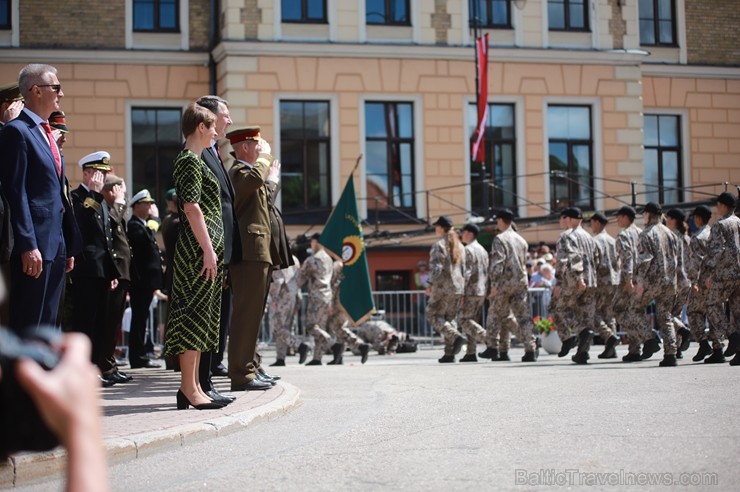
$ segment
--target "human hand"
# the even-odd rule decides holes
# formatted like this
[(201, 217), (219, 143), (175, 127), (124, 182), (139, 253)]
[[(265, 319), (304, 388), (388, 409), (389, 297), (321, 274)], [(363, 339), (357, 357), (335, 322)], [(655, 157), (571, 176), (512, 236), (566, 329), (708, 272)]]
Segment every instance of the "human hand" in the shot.
[(692, 287), (693, 292), (698, 293), (700, 291), (700, 287), (699, 284), (693, 284)]
[(117, 184), (112, 186), (111, 190), (111, 194), (114, 202), (123, 202), (125, 199), (125, 185), (121, 184)]
[(204, 253), (203, 265), (200, 271), (200, 275), (204, 275), (207, 281), (211, 281), (216, 279), (217, 273), (217, 256), (212, 249)]
[(118, 284), (118, 279), (112, 279), (110, 285), (110, 291), (114, 291), (117, 288)]
[(70, 257), (66, 259), (65, 273), (66, 272), (67, 273), (71, 272), (74, 268), (74, 257)]
[(578, 288), (581, 291), (585, 291), (587, 287), (585, 282), (583, 279), (579, 279)]
[(159, 216), (159, 211), (157, 205), (154, 203), (152, 203), (150, 207), (150, 217), (153, 218), (158, 218)]
[(20, 99), (9, 104), (3, 113), (0, 117), (3, 123), (7, 123), (13, 120), (19, 115), (22, 110), (24, 106), (24, 102)]
[(271, 147), (269, 143), (265, 140), (260, 138), (259, 143), (259, 151), (260, 153), (264, 153), (272, 155), (271, 152)]
[(25, 252), (21, 255), (23, 272), (29, 276), (36, 278), (39, 278), (43, 270), (43, 260), (40, 251), (37, 249)]
[(635, 290), (637, 297), (642, 297), (642, 296), (644, 292), (644, 286), (642, 282), (640, 282), (636, 285)]
[(634, 289), (635, 288), (634, 284), (631, 280), (625, 284), (625, 288), (628, 293), (631, 293)]
[(89, 188), (93, 191), (100, 193), (103, 188), (105, 178), (104, 174), (100, 171), (96, 169), (93, 174), (90, 181)]
[(281, 169), (281, 164), (279, 160), (275, 159), (270, 166), (268, 177), (268, 180), (276, 182), (279, 182)]

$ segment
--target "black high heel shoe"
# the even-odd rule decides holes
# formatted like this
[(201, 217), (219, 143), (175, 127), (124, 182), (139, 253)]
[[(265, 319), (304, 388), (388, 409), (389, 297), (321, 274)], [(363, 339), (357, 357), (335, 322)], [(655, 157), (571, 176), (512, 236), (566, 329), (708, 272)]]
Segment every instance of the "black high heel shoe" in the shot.
[(218, 409), (223, 408), (224, 405), (214, 402), (206, 403), (198, 405), (193, 405), (182, 391), (178, 390), (176, 397), (177, 401), (177, 409), (180, 410), (186, 409), (190, 406), (192, 406), (196, 409), (199, 410)]

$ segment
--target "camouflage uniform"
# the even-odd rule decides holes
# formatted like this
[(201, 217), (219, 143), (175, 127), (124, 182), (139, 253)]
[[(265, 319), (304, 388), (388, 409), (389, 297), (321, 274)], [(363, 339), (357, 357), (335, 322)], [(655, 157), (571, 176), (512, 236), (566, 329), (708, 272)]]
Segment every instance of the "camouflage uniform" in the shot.
[(426, 314), (428, 322), (432, 325), (436, 332), (443, 337), (445, 344), (445, 356), (453, 355), (453, 345), (457, 337), (462, 336), (457, 327), (456, 317), (458, 312), (465, 285), (464, 273), (465, 269), (465, 254), (461, 245), (460, 260), (458, 264), (453, 264), (450, 254), (447, 250), (446, 239), (444, 236), (432, 246), (430, 253), (430, 276), (429, 280), (430, 294)]
[(297, 282), (298, 273), (300, 266), (298, 259), (294, 256), (294, 265), (278, 270), (273, 270), (272, 281), (269, 291), (270, 307), (270, 324), (274, 341), (275, 339), (277, 359), (285, 359), (289, 348), (296, 350), (302, 341), (294, 335), (293, 329), (298, 307), (299, 293)]
[(332, 306), (332, 296), (331, 283), (333, 268), (333, 262), (330, 256), (321, 248), (306, 260), (301, 268), (297, 282), (299, 288), (308, 282), (308, 302), (306, 316), (306, 324), (308, 332), (314, 339), (313, 359), (320, 362), (323, 354), (331, 345), (331, 336), (321, 327), (326, 327), (330, 310)]
[(485, 343), (486, 339), (486, 331), (478, 322), (481, 316), (481, 311), (485, 301), (487, 274), (489, 260), (487, 252), (476, 239), (469, 244), (465, 246), (466, 270), (465, 274), (466, 280), (464, 293), (460, 315), (460, 325), (468, 340), (466, 353), (475, 356), (476, 352), (476, 342)]
[[(572, 229), (568, 228), (560, 234), (556, 243), (556, 265), (555, 274), (556, 286), (559, 286), (561, 291), (565, 288), (566, 279), (563, 273), (563, 266), (566, 260), (565, 255), (565, 242)], [(561, 340), (564, 338), (560, 333), (561, 330), (567, 330), (568, 326), (565, 316), (565, 312), (562, 307), (561, 296), (552, 295), (548, 307), (548, 311), (552, 317)]]
[[(707, 254), (702, 265), (702, 274), (712, 281), (712, 285), (707, 294), (707, 317), (720, 336), (728, 337), (740, 329), (740, 218), (731, 213), (722, 218), (712, 225), (707, 248)], [(724, 301), (728, 303), (735, 323), (733, 327), (725, 314), (723, 306)]]
[[(497, 288), (496, 295), (491, 297), (488, 313), (487, 327), (488, 333), (488, 347), (508, 353), (510, 340), (509, 334), (512, 330), (519, 340), (523, 342), (525, 352), (535, 352), (536, 344), (528, 302), (528, 285), (526, 269), (526, 255), (528, 247), (526, 242), (513, 228), (509, 228), (494, 237), (492, 248), (492, 255), (489, 271), (489, 281), (491, 289)], [(498, 340), (499, 333), (501, 337), (500, 344)]]
[(635, 295), (633, 291), (628, 293), (627, 286), (634, 281), (635, 269), (635, 264), (637, 256), (637, 247), (639, 240), (639, 236), (643, 231), (633, 223), (618, 234), (615, 243), (616, 252), (619, 262), (619, 284), (616, 290), (612, 305), (615, 318), (622, 331), (628, 331), (629, 327), (628, 320), (630, 319), (629, 310), (633, 299)]
[(708, 274), (707, 270), (702, 270), (702, 264), (706, 257), (710, 232), (710, 227), (705, 225), (695, 233), (690, 242), (687, 266), (687, 274), (692, 285), (689, 295), (687, 311), (689, 327), (694, 338), (699, 342), (710, 339), (714, 350), (722, 349), (722, 342), (715, 327), (710, 325), (709, 336), (706, 332), (707, 303), (708, 291), (705, 285)]
[(604, 230), (593, 237), (596, 246), (599, 252), (599, 256), (600, 260), (596, 267), (597, 275), (597, 286), (595, 290), (595, 305), (597, 320), (599, 324), (606, 322), (613, 333), (617, 331), (616, 322), (614, 315), (613, 302), (619, 283), (619, 264), (617, 254), (616, 241)]
[(338, 343), (343, 344), (352, 349), (356, 348), (363, 343), (349, 328), (349, 320), (341, 305), (339, 293), (340, 286), (343, 279), (343, 274), (342, 270), (343, 266), (342, 262), (338, 261), (333, 261), (333, 271), (331, 283), (332, 295), (333, 300), (331, 313), (328, 320), (328, 331), (336, 339)]
[[(367, 343), (371, 344), (373, 349), (382, 355), (386, 353), (391, 353), (395, 351), (392, 345), (392, 337), (396, 336), (396, 344), (402, 340), (402, 334), (399, 334), (387, 321), (371, 319), (352, 329), (354, 332)], [(352, 350), (358, 354), (360, 350)]]
[(635, 265), (635, 275), (638, 282), (643, 285), (644, 292), (641, 297), (634, 296), (629, 311), (628, 325), (630, 355), (639, 353), (640, 344), (652, 337), (652, 328), (646, 321), (645, 313), (649, 304), (655, 300), (655, 316), (664, 341), (664, 355), (675, 355), (677, 351), (677, 344), (671, 309), (675, 302), (679, 247), (679, 240), (656, 216), (645, 228), (639, 237), (638, 248), (638, 255)]

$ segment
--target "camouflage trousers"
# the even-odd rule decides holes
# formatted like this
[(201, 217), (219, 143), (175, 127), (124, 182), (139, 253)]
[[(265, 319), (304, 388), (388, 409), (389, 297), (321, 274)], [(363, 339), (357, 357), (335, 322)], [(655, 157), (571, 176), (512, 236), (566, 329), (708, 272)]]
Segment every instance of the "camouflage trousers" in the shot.
[(313, 359), (320, 361), (324, 353), (329, 349), (332, 344), (332, 337), (321, 327), (326, 327), (329, 315), (331, 304), (322, 302), (313, 302), (309, 299), (306, 315), (306, 322), (309, 334), (314, 338)]
[(687, 328), (687, 327), (682, 318), (683, 310), (688, 300), (690, 287), (686, 288), (679, 290), (671, 310), (673, 317), (674, 328), (677, 334), (677, 342), (680, 346), (680, 338), (678, 335), (678, 331), (683, 328)]
[(713, 350), (722, 350), (722, 340), (717, 328), (710, 324), (708, 334), (706, 330), (708, 295), (708, 290), (703, 286), (698, 292), (693, 290), (690, 292), (688, 301), (687, 312), (689, 328), (696, 341), (699, 342), (706, 340), (711, 341)]
[[(584, 290), (575, 289), (562, 290), (558, 304), (558, 308), (561, 317), (564, 322), (559, 324), (556, 320), (556, 326), (560, 339), (564, 341), (572, 336), (576, 336), (585, 329), (591, 329), (595, 328), (604, 341), (614, 335), (612, 329), (606, 324), (601, 316), (597, 316), (596, 309), (596, 288), (588, 288)], [(583, 349), (587, 351), (590, 346), (590, 338)]]
[(534, 336), (533, 327), (528, 304), (528, 292), (526, 287), (510, 289), (499, 289), (495, 296), (490, 299), (486, 328), (487, 335), (486, 339), (488, 347), (504, 352), (508, 352), (510, 347), (510, 336), (512, 332), (523, 344), (526, 352), (533, 352), (536, 348), (536, 340)]
[(567, 322), (563, 312), (561, 309), (562, 302), (561, 301), (562, 297), (558, 296), (557, 297), (553, 295), (550, 299), (548, 306), (548, 312), (553, 319), (556, 329), (559, 327), (567, 327)]
[(645, 291), (641, 297), (633, 296), (627, 319), (627, 332), (629, 340), (629, 354), (640, 354), (640, 344), (653, 337), (653, 331), (652, 324), (648, 323), (646, 311), (651, 302), (655, 300), (655, 317), (663, 339), (665, 355), (675, 355), (677, 351), (677, 342), (671, 309), (675, 302), (675, 292), (671, 288), (653, 289)]
[[(732, 333), (736, 331), (740, 332), (740, 278), (729, 281), (714, 282), (711, 289), (708, 290), (707, 297), (707, 316), (711, 324), (717, 331), (719, 337), (729, 337)], [(727, 317), (723, 305), (726, 301), (734, 321), (733, 325)]]
[(293, 328), (297, 310), (297, 299), (294, 294), (290, 299), (279, 299), (274, 303), (277, 307), (270, 312), (270, 323), (272, 331), (272, 335), (276, 345), (276, 355), (277, 359), (285, 359), (289, 348), (296, 350), (302, 341), (294, 335)]
[(462, 335), (458, 329), (456, 319), (462, 296), (458, 294), (452, 294), (433, 290), (428, 302), (426, 313), (427, 321), (432, 325), (436, 332), (443, 337), (445, 345), (445, 355), (453, 355), (453, 348), (454, 342), (457, 337)]
[(332, 313), (329, 317), (328, 324), (329, 332), (333, 335), (337, 342), (343, 344), (349, 348), (353, 349), (364, 343), (358, 336), (349, 329), (349, 321), (347, 317), (340, 307), (334, 305)]
[(478, 322), (481, 316), (481, 311), (485, 301), (485, 297), (481, 296), (464, 296), (463, 302), (459, 317), (460, 319), (460, 326), (467, 338), (467, 346), (466, 353), (476, 355), (476, 343), (486, 343), (486, 331)]
[(629, 322), (630, 318), (629, 311), (634, 295), (635, 297), (634, 289), (631, 293), (626, 290), (626, 284), (620, 284), (616, 288), (612, 302), (613, 313), (617, 324), (622, 331), (627, 332), (629, 328)]
[(594, 300), (597, 326), (603, 322), (611, 329), (612, 333), (617, 332), (616, 322), (613, 303), (618, 287), (613, 285), (604, 285), (594, 288)]

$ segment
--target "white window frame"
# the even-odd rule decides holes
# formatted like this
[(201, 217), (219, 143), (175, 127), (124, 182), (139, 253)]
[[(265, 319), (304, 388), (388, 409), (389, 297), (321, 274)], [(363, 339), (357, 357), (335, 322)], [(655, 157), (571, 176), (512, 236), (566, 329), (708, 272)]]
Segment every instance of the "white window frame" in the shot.
[[(179, 46), (165, 43), (159, 44), (139, 44), (135, 42), (135, 34), (133, 28), (133, 0), (125, 0), (125, 49), (143, 49), (180, 50), (187, 51), (190, 49), (189, 44), (189, 0), (178, 0), (180, 32), (179, 34), (180, 40)], [(170, 37), (179, 35), (176, 33), (151, 33), (150, 36), (158, 36), (158, 35)]]
[[(678, 164), (681, 166), (682, 180), (680, 186), (683, 192), (683, 202), (692, 202), (691, 182), (690, 145), (689, 121), (689, 110), (685, 109), (656, 107), (647, 107), (643, 109), (643, 118), (645, 115), (664, 116), (678, 116), (681, 130), (679, 136), (681, 140), (680, 144), (681, 154), (681, 162)], [(642, 163), (643, 169), (643, 173), (641, 177), (644, 182), (644, 156)]]

